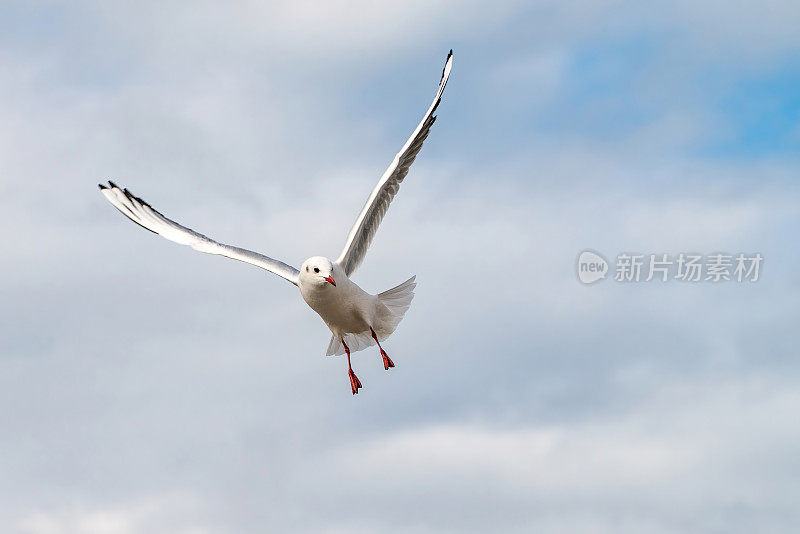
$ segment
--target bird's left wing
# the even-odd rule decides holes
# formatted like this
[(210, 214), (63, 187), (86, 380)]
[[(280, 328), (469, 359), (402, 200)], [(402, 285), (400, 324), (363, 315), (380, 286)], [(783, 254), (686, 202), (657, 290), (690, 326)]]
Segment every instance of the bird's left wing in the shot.
[(169, 219), (153, 208), (146, 202), (130, 193), (127, 189), (121, 189), (115, 184), (109, 181), (108, 186), (100, 184), (99, 187), (104, 196), (120, 211), (127, 217), (144, 228), (169, 240), (183, 245), (187, 245), (200, 252), (223, 256), (258, 266), (282, 277), (297, 286), (299, 271), (284, 263), (255, 252), (217, 242), (201, 234), (183, 226)]
[(361, 263), (383, 217), (421, 148), (437, 116), (433, 115), (439, 104), (442, 94), (450, 74), (453, 58), (452, 50), (450, 49), (435, 98), (417, 127), (385, 172), (372, 192), (349, 233), (344, 249), (336, 261), (344, 270), (347, 276), (351, 275)]

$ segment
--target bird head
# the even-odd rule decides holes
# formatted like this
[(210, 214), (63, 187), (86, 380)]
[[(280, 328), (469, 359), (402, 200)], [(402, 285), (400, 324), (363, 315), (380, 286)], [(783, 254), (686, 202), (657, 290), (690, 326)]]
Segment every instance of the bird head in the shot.
[(308, 259), (303, 263), (300, 269), (300, 282), (305, 285), (314, 286), (328, 286), (326, 285), (336, 286), (336, 282), (334, 276), (334, 264), (328, 258), (316, 256)]

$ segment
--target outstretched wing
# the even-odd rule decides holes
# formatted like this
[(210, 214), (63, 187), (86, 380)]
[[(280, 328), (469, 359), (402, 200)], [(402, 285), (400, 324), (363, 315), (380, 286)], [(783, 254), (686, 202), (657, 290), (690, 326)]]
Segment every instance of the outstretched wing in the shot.
[(282, 277), (298, 286), (298, 270), (284, 263), (245, 249), (219, 243), (201, 234), (183, 226), (169, 219), (153, 208), (146, 202), (130, 193), (127, 189), (121, 189), (110, 180), (107, 186), (99, 184), (100, 190), (109, 201), (127, 217), (144, 228), (157, 234), (169, 240), (183, 245), (187, 245), (200, 252), (224, 256), (258, 266)]
[(451, 50), (447, 57), (446, 62), (435, 98), (419, 124), (376, 185), (350, 231), (344, 248), (340, 256), (336, 261), (344, 270), (349, 277), (362, 262), (368, 248), (393, 198), (420, 150), (436, 119), (433, 115), (439, 104), (452, 67), (453, 55)]

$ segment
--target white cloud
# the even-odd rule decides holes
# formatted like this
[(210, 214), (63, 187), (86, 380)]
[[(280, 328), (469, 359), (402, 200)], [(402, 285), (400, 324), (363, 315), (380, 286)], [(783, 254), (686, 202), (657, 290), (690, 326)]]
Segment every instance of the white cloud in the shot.
[[(496, 519), (492, 507), (499, 506), (507, 517), (501, 528), (506, 531), (632, 532), (681, 524), (699, 532), (712, 526), (733, 532), (755, 523), (781, 529), (799, 518), (791, 503), (797, 498), (792, 473), (748, 467), (790, 461), (792, 444), (800, 435), (790, 426), (776, 427), (768, 421), (797, 409), (800, 399), (791, 388), (767, 389), (758, 380), (742, 382), (673, 384), (661, 388), (633, 409), (589, 421), (515, 427), (486, 421), (459, 425), (448, 424), (408, 428), (395, 433), (350, 442), (316, 458), (309, 458), (300, 478), (300, 492), (324, 492), (339, 481), (348, 482), (329, 495), (334, 507), (352, 500), (380, 509), (384, 498), (398, 494), (417, 502), (416, 517), (426, 517), (428, 530), (483, 531)], [(750, 510), (741, 525), (735, 516), (719, 517), (723, 510), (739, 507)], [(430, 512), (442, 499), (463, 506), (441, 509), (439, 514)], [(398, 525), (400, 532), (416, 523), (413, 513)], [(312, 490), (304, 485), (306, 476), (323, 486)]]
[(105, 508), (88, 508), (83, 506), (61, 507), (54, 511), (37, 511), (28, 513), (16, 523), (16, 531), (22, 534), (131, 534), (141, 532), (187, 534), (205, 534), (212, 531), (195, 524), (190, 520), (181, 519), (177, 514), (183, 514), (187, 517), (198, 513), (197, 505), (185, 496), (170, 494), (150, 497), (147, 501), (143, 501)]

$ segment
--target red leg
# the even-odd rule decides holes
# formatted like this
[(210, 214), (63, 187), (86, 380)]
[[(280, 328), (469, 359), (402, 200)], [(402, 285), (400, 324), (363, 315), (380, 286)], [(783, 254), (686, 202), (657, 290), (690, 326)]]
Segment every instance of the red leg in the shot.
[(391, 367), (395, 367), (395, 365), (382, 348), (379, 342), (375, 332), (371, 327), (371, 333), (374, 340), (375, 340), (379, 347), (380, 352), (382, 356), (385, 370), (387, 370)]
[(350, 352), (343, 338), (340, 338), (341, 341), (346, 353), (348, 362), (348, 372), (350, 380), (352, 393), (357, 395), (358, 389), (363, 387), (360, 381), (355, 374), (351, 367)]

